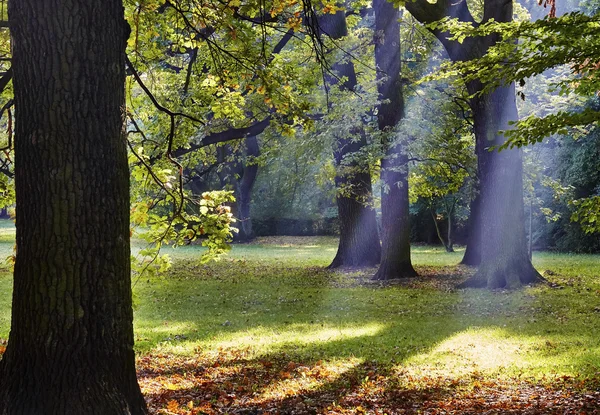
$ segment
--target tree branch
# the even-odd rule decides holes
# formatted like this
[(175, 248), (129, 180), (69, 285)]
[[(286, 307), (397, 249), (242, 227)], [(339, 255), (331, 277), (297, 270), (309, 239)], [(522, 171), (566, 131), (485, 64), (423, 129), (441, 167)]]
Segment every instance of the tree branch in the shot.
[[(466, 0), (439, 0), (435, 3), (430, 3), (426, 0), (412, 0), (406, 2), (405, 6), (414, 18), (423, 24), (429, 24), (441, 20), (446, 17), (458, 19), (460, 22), (469, 23), (478, 26), (469, 10)], [(442, 31), (438, 29), (433, 30), (429, 29), (441, 42), (453, 61), (463, 61), (472, 59), (480, 56), (483, 52), (480, 43), (482, 38), (466, 38), (462, 44), (454, 40), (450, 40), (451, 34), (446, 31)]]
[(271, 115), (261, 121), (255, 123), (247, 127), (241, 128), (233, 128), (220, 132), (207, 135), (198, 143), (191, 144), (189, 148), (183, 148), (175, 150), (172, 154), (176, 157), (180, 157), (184, 155), (210, 145), (245, 138), (251, 136), (259, 135), (261, 133), (268, 127), (272, 118)]

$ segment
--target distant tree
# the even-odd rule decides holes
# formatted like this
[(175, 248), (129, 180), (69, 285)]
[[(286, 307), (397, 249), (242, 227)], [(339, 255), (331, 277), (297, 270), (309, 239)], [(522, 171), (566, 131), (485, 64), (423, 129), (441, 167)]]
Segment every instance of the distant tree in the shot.
[[(474, 154), (474, 140), (471, 123), (464, 120), (467, 112), (463, 106), (465, 101), (460, 95), (454, 96), (452, 100), (445, 102), (443, 98), (458, 92), (446, 87), (444, 95), (432, 88), (421, 91), (422, 100), (428, 103), (422, 110), (411, 116), (408, 122), (421, 137), (411, 145), (410, 158), (415, 164), (409, 175), (409, 192), (412, 202), (421, 201), (427, 208), (432, 219), (438, 238), (448, 252), (453, 252), (453, 232), (456, 219), (468, 210), (468, 204), (472, 200), (476, 182), (476, 158)], [(446, 234), (442, 236), (442, 232), (439, 222), (446, 222)], [(425, 121), (426, 128), (417, 127)], [(435, 120), (430, 114), (436, 114)]]
[[(566, 64), (570, 74), (561, 78), (551, 87), (565, 96), (569, 94), (590, 98), (598, 92), (598, 65), (600, 58), (596, 29), (600, 17), (599, 4), (596, 0), (583, 2), (582, 10), (560, 15), (559, 6), (555, 12), (550, 8), (550, 17), (532, 22), (487, 21), (477, 25), (467, 21), (449, 23), (447, 29), (452, 31), (455, 39), (468, 37), (495, 38), (500, 40), (489, 47), (487, 53), (453, 64), (452, 71), (461, 73), (465, 82), (481, 82), (483, 91), (489, 92), (498, 86), (517, 82), (522, 86), (529, 82), (529, 78)], [(590, 107), (574, 106), (567, 110), (561, 108), (542, 114), (532, 114), (506, 129), (506, 139), (500, 148), (511, 148), (540, 142), (545, 138), (557, 133), (573, 132), (578, 136), (586, 127), (600, 120), (599, 112)], [(593, 196), (576, 202), (582, 208), (572, 218), (585, 224), (589, 216), (593, 222), (600, 209), (600, 198)], [(522, 91), (518, 91), (522, 99), (526, 98)]]
[(244, 141), (243, 148), (236, 151), (233, 150), (230, 145), (225, 145), (217, 149), (218, 157), (217, 163), (220, 165), (217, 168), (221, 184), (221, 188), (233, 191), (235, 198), (233, 214), (237, 221), (236, 224), (237, 231), (234, 235), (234, 240), (240, 242), (250, 242), (255, 236), (252, 225), (251, 208), (252, 193), (257, 176), (259, 167), (256, 159), (261, 155), (257, 136), (249, 136)]
[[(365, 134), (363, 126), (359, 123), (348, 131), (348, 136), (339, 133), (335, 134), (334, 147), (334, 156), (337, 173), (335, 177), (335, 181), (338, 192), (336, 199), (340, 229), (340, 238), (337, 252), (329, 268), (374, 266), (379, 263), (381, 256), (381, 246), (373, 203), (371, 179), (369, 166), (361, 157), (360, 153), (367, 145)], [(354, 63), (345, 56), (341, 61), (331, 64), (332, 75), (326, 76), (326, 81), (330, 87), (342, 81), (338, 86), (342, 91), (351, 92), (356, 92), (357, 80)], [(346, 20), (346, 8), (340, 6), (338, 11), (321, 15), (318, 22), (320, 30), (330, 38), (334, 40), (339, 40), (349, 35)]]

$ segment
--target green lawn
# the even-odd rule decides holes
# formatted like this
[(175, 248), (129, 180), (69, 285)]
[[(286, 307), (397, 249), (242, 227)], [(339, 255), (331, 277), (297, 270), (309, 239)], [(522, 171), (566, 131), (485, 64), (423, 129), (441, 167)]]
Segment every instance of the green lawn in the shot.
[(414, 250), (413, 259), (424, 280), (406, 285), (381, 286), (368, 281), (371, 272), (329, 272), (324, 269), (335, 253), (335, 240), (331, 238), (265, 238), (256, 244), (235, 246), (228, 258), (210, 265), (199, 265), (197, 247), (172, 250), (175, 266), (168, 276), (152, 280), (140, 279), (136, 285), (136, 348), (141, 353), (155, 351), (182, 354), (225, 348), (247, 348), (258, 356), (284, 352), (304, 360), (339, 359), (375, 360), (420, 373), (427, 370), (454, 376), (475, 371), (495, 376), (520, 374), (538, 377), (553, 375), (592, 376), (600, 369), (600, 276), (600, 261), (594, 255), (537, 254), (534, 262), (541, 271), (551, 270), (549, 278), (563, 288), (535, 287), (519, 291), (453, 290), (453, 285), (471, 271), (455, 265), (463, 253), (447, 254), (440, 248), (418, 246)]
[[(461, 259), (462, 251), (450, 254), (436, 247), (418, 246), (413, 249), (414, 263), (422, 278), (408, 283), (384, 285), (368, 280), (375, 270), (332, 272), (323, 269), (335, 255), (335, 238), (260, 238), (252, 245), (236, 245), (229, 256), (219, 262), (199, 265), (200, 247), (192, 246), (168, 250), (174, 259), (172, 271), (159, 278), (134, 278), (136, 350), (140, 356), (169, 356), (185, 358), (243, 352), (244, 358), (254, 362), (266, 359), (294, 361), (307, 366), (326, 363), (331, 370), (346, 371), (372, 361), (391, 373), (418, 379), (436, 377), (442, 379), (529, 379), (539, 381), (569, 378), (595, 381), (600, 371), (600, 262), (598, 256), (540, 253), (535, 255), (534, 263), (550, 280), (559, 284), (561, 288), (529, 287), (518, 291), (454, 290), (454, 285), (473, 271), (455, 265)], [(0, 278), (0, 338), (6, 338), (9, 330), (10, 275), (5, 265)], [(0, 232), (0, 255), (7, 256), (12, 252), (11, 228), (1, 227)]]

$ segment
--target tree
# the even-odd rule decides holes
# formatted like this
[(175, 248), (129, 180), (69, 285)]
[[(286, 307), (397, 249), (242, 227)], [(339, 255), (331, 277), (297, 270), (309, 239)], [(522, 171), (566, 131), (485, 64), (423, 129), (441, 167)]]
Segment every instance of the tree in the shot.
[[(448, 252), (453, 252), (453, 230), (458, 220), (468, 209), (468, 204), (472, 197), (475, 178), (476, 160), (474, 153), (474, 140), (471, 122), (465, 122), (465, 114), (469, 112), (463, 107), (464, 103), (462, 95), (455, 95), (458, 91), (449, 91), (447, 85), (432, 88), (428, 85), (420, 91), (421, 101), (426, 103), (415, 111), (415, 107), (404, 120), (420, 138), (411, 144), (411, 160), (416, 162), (415, 168), (411, 168), (409, 179), (409, 192), (412, 204), (420, 200), (427, 210), (432, 219), (438, 238)], [(441, 228), (437, 221), (446, 221), (446, 231), (444, 236)], [(448, 102), (443, 99), (449, 96), (454, 99)], [(434, 120), (431, 114), (437, 115)]]
[[(503, 145), (506, 139), (500, 130), (507, 130), (518, 117), (516, 105), (514, 82), (485, 92), (485, 85), (480, 79), (468, 78), (465, 83), (471, 98), (469, 102), (473, 116), (480, 185), (479, 199), (474, 204), (472, 214), (478, 218), (478, 233), (481, 262), (476, 275), (463, 286), (514, 287), (538, 281), (542, 278), (528, 259), (524, 225), (523, 188), (522, 181), (522, 155), (519, 149), (497, 152), (492, 150)], [(431, 25), (431, 30), (444, 46), (453, 62), (462, 62), (481, 57), (502, 38), (497, 33), (484, 36), (473, 36), (454, 38), (443, 26)], [(470, 12), (466, 2), (454, 2), (442, 0), (432, 4), (424, 0), (406, 2), (406, 7), (417, 20), (430, 24), (445, 18), (454, 18), (464, 24), (474, 24), (475, 20)], [(485, 0), (483, 7), (483, 21), (511, 22), (513, 14), (513, 1)]]
[(258, 172), (258, 165), (255, 159), (260, 156), (260, 147), (256, 136), (249, 136), (244, 140), (245, 160), (240, 151), (234, 151), (229, 144), (217, 149), (219, 168), (219, 176), (222, 188), (227, 189), (232, 188), (236, 200), (233, 207), (233, 214), (238, 219), (237, 227), (238, 231), (234, 236), (234, 240), (240, 242), (249, 242), (255, 237), (252, 226), (252, 219), (250, 213), (252, 192)]
[[(600, 57), (596, 32), (600, 17), (598, 1), (592, 0), (583, 3), (583, 10), (560, 15), (560, 10), (554, 8), (554, 2), (549, 2), (552, 6), (548, 18), (534, 21), (517, 22), (490, 20), (477, 25), (467, 21), (451, 22), (450, 27), (455, 39), (469, 37), (495, 37), (499, 41), (487, 48), (487, 53), (462, 61), (453, 62), (451, 72), (460, 72), (465, 82), (482, 82), (482, 91), (490, 91), (498, 86), (518, 82), (522, 88), (531, 77), (543, 73), (548, 69), (567, 65), (570, 74), (552, 85), (552, 89), (560, 91), (563, 95), (577, 95), (590, 98), (598, 93), (598, 64)], [(505, 132), (507, 139), (502, 143), (501, 148), (511, 148), (540, 142), (545, 138), (558, 133), (566, 134), (571, 129), (577, 136), (588, 126), (598, 121), (598, 112), (588, 107), (581, 106), (566, 110), (560, 110), (545, 114), (533, 114), (517, 122)], [(595, 218), (595, 211), (600, 211), (600, 198), (590, 197), (577, 202), (584, 209), (573, 218), (585, 224), (587, 211), (591, 218)], [(520, 97), (525, 100), (525, 94), (519, 90)]]
[[(337, 170), (335, 181), (338, 192), (336, 196), (340, 226), (340, 237), (337, 253), (329, 267), (334, 268), (352, 266), (374, 266), (379, 263), (381, 256), (381, 246), (377, 226), (375, 211), (372, 205), (372, 187), (369, 169), (360, 158), (360, 151), (367, 145), (366, 139), (362, 125), (357, 125), (350, 131), (355, 137), (336, 135), (334, 146), (334, 157)], [(332, 39), (338, 40), (348, 36), (345, 12), (345, 8), (341, 7), (338, 11), (332, 14), (324, 14), (319, 19), (319, 28)], [(330, 75), (326, 77), (330, 86), (336, 84), (340, 80), (344, 81), (339, 86), (342, 91), (354, 92), (357, 85), (357, 79), (353, 62), (345, 60), (332, 64), (332, 70), (335, 74), (336, 78)]]
[(14, 91), (16, 107), (16, 137), (17, 249), (10, 339), (0, 366), (0, 414), (144, 414), (147, 410), (136, 379), (134, 358), (130, 275), (128, 167), (123, 125), (124, 116), (125, 46), (129, 31), (124, 19), (122, 0), (107, 0), (99, 8), (97, 3), (84, 1), (62, 3), (34, 0), (10, 0), (9, 8), (13, 53)]
[(377, 118), (378, 127), (382, 134), (383, 156), (381, 161), (382, 201), (382, 260), (379, 268), (373, 279), (384, 280), (417, 276), (412, 265), (410, 255), (409, 197), (408, 188), (408, 158), (401, 144), (397, 143), (394, 135), (397, 125), (404, 115), (404, 103), (402, 89), (401, 72), (399, 8), (384, 0), (375, 0), (373, 5), (375, 13), (375, 60), (378, 71), (378, 90), (381, 101), (378, 109)]

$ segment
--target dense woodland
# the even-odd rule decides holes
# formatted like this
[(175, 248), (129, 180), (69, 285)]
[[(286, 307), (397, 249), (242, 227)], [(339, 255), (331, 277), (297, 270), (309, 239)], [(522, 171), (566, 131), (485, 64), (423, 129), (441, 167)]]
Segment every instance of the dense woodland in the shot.
[[(561, 289), (535, 262), (534, 251), (597, 253), (600, 249), (600, 147), (598, 83), (600, 6), (596, 0), (507, 1), (503, 0), (322, 1), (304, 0), (108, 0), (102, 1), (4, 0), (0, 2), (1, 207), (8, 209), (16, 224), (16, 248), (8, 261), (14, 266), (10, 334), (0, 362), (0, 414), (145, 414), (157, 410), (151, 397), (144, 397), (137, 381), (132, 292), (140, 280), (150, 282), (178, 274), (183, 266), (164, 247), (197, 248), (193, 278), (202, 278), (223, 272), (232, 243), (248, 244), (260, 236), (336, 236), (334, 254), (315, 268), (301, 267), (309, 282), (359, 272), (360, 287), (376, 282), (383, 289), (398, 282), (406, 290), (440, 289), (455, 294), (457, 289), (484, 288), (492, 299), (516, 290)], [(440, 245), (454, 262), (431, 268), (414, 259), (421, 244)], [(193, 406), (211, 399), (194, 397), (185, 408), (172, 399), (162, 413), (229, 413), (227, 408), (201, 410)], [(292, 403), (291, 413), (331, 413), (335, 400), (322, 398), (327, 404)], [(377, 370), (366, 364), (367, 382)], [(593, 293), (597, 281), (590, 279), (586, 290)], [(508, 314), (508, 326), (520, 327)], [(330, 389), (344, 389), (334, 381)]]

